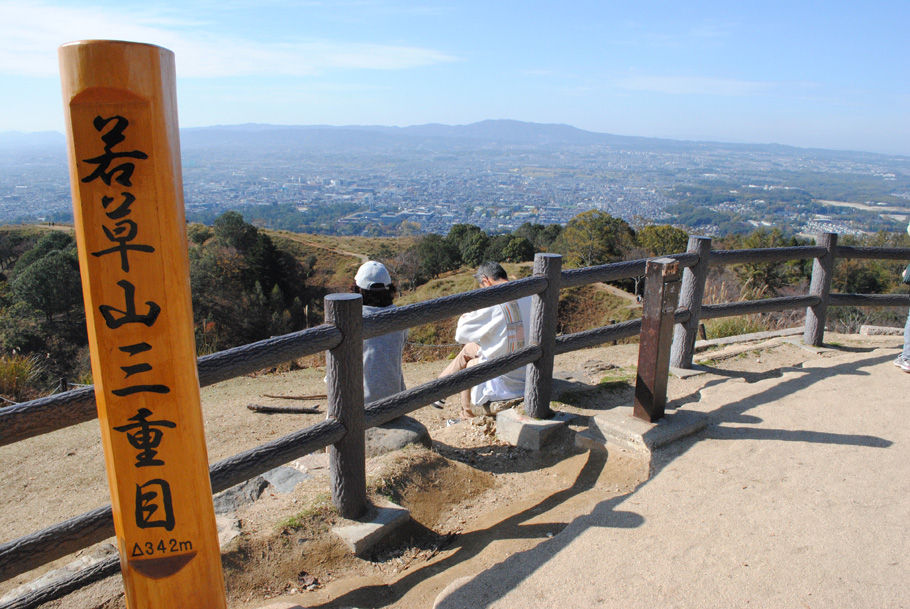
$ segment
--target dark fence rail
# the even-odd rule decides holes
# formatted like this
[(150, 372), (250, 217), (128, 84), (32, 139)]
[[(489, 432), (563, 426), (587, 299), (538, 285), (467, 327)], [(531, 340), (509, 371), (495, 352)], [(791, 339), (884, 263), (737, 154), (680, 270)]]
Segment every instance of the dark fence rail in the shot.
[(366, 339), (423, 324), (445, 319), (474, 310), (508, 302), (523, 297), (538, 294), (547, 287), (547, 279), (540, 277), (528, 277), (488, 288), (484, 288), (400, 307), (394, 307), (364, 315), (363, 320), (363, 337)]
[(908, 298), (906, 294), (857, 294), (833, 293), (829, 295), (829, 306), (871, 306), (875, 307), (900, 306), (908, 304)]
[(877, 247), (855, 246), (837, 246), (835, 251), (838, 258), (855, 259), (872, 259), (901, 260), (906, 261), (908, 258), (908, 248), (893, 248)]
[(541, 349), (536, 345), (531, 345), (501, 358), (497, 358), (466, 369), (452, 375), (431, 381), (419, 386), (371, 403), (366, 406), (366, 422), (368, 427), (377, 426), (418, 409), (436, 400), (472, 387), (484, 381), (492, 379), (533, 362), (540, 357)]
[(556, 354), (562, 354), (586, 348), (598, 346), (609, 342), (631, 337), (640, 334), (642, 322), (639, 318), (585, 331), (556, 337)]
[[(647, 259), (639, 259), (570, 270), (562, 271), (560, 288), (574, 287), (592, 283), (614, 281), (644, 276)], [(678, 261), (681, 267), (685, 268), (695, 265), (699, 259), (698, 255), (690, 252), (674, 254), (666, 257)]]
[(793, 296), (791, 297), (778, 297), (730, 303), (707, 305), (702, 305), (700, 319), (707, 319), (789, 310), (817, 305), (821, 299), (816, 296)]
[(814, 246), (794, 246), (792, 247), (748, 249), (742, 250), (716, 250), (711, 252), (709, 259), (709, 264), (714, 265), (747, 264), (770, 263), (801, 259), (815, 258), (826, 253), (825, 248)]
[[(341, 333), (333, 326), (323, 325), (317, 327), (244, 345), (198, 358), (198, 365), (200, 386), (205, 386), (281, 364), (308, 355), (332, 349), (341, 342)], [(547, 284), (544, 278), (530, 277), (501, 285), (373, 313), (364, 316), (364, 339), (443, 319), (469, 311), (498, 304), (540, 292)], [(97, 417), (93, 387), (84, 387), (0, 409), (0, 446), (88, 421)]]
[[(805, 308), (824, 329), (824, 306), (910, 306), (910, 296), (903, 294), (873, 295), (827, 293), (834, 256), (853, 258), (910, 259), (910, 248), (875, 248), (836, 246), (836, 235), (824, 234), (818, 246), (719, 251), (710, 251), (710, 238), (692, 237), (687, 251), (660, 260), (684, 269), (680, 302), (671, 320), (677, 324), (671, 365), (690, 367), (694, 328), (701, 319)], [(366, 405), (348, 403), (329, 385), (329, 401), (335, 400), (340, 409), (361, 409), (363, 428), (376, 426), (413, 411), (429, 403), (526, 365), (547, 370), (541, 362), (548, 358), (551, 372), (553, 356), (641, 334), (642, 318), (562, 336), (547, 331), (546, 323), (555, 324), (555, 295), (561, 288), (644, 276), (649, 260), (635, 260), (559, 272), (559, 257), (540, 253), (535, 261), (535, 276), (496, 286), (364, 315), (357, 341), (528, 296), (534, 296), (534, 319), (529, 347)], [(813, 282), (808, 295), (709, 305), (702, 305), (707, 265), (773, 262), (814, 258)], [(204, 386), (322, 351), (334, 352), (347, 339), (336, 325), (324, 325), (198, 358), (200, 384)], [(0, 546), (0, 580), (13, 577), (113, 535), (111, 506), (105, 506)], [(325, 421), (211, 465), (210, 472), (213, 492), (218, 492), (311, 452), (340, 445), (351, 432), (337, 417)], [(88, 387), (0, 409), (0, 446), (95, 418), (93, 388)], [(0, 609), (35, 607), (116, 571), (120, 562), (114, 557), (44, 589), (3, 605)], [(526, 384), (526, 404), (549, 404), (549, 379)], [(332, 469), (333, 478), (345, 476), (343, 469)], [(546, 416), (547, 410), (538, 410), (538, 416)], [(359, 346), (350, 352), (360, 354)], [(669, 343), (658, 348), (669, 350)]]
[[(323, 325), (317, 327), (240, 346), (213, 354), (200, 357), (197, 361), (200, 386), (206, 386), (332, 348), (341, 342), (341, 333), (333, 326)], [(45, 397), (0, 409), (0, 446), (5, 445), (91, 420), (97, 417), (93, 387), (89, 386)]]

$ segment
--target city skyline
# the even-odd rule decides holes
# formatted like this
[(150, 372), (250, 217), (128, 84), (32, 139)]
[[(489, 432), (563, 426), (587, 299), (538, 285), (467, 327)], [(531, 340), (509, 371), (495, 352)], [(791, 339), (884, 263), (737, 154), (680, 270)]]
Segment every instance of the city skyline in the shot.
[(910, 17), (910, 5), (896, 2), (849, 3), (744, 3), (698, 2), (681, 5), (648, 2), (619, 6), (591, 1), (559, 5), (541, 2), (403, 2), (387, 0), (298, 1), (150, 2), (96, 0), (88, 2), (0, 0), (0, 86), (7, 93), (0, 102), (0, 131), (63, 131), (63, 122), (56, 54), (60, 43), (91, 38), (125, 39), (160, 45), (176, 53), (181, 127), (250, 123), (355, 125), (463, 124), (501, 118), (544, 123), (561, 123), (600, 133), (691, 140), (761, 143), (910, 155), (910, 70), (905, 66), (910, 45), (902, 31)]

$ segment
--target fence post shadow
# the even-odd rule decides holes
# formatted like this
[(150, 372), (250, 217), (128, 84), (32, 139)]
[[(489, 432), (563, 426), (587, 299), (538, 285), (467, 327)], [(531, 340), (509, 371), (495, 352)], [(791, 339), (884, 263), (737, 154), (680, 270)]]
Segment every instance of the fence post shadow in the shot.
[[(427, 565), (411, 572), (392, 584), (373, 584), (355, 589), (322, 604), (312, 605), (310, 609), (326, 609), (330, 607), (370, 605), (381, 593), (383, 602), (387, 604), (398, 600), (415, 585), (476, 556), (493, 540), (542, 537), (548, 532), (558, 531), (559, 524), (522, 524), (564, 503), (572, 497), (589, 490), (594, 487), (607, 462), (607, 453), (590, 452), (572, 485), (548, 496), (537, 503), (484, 529), (460, 535), (454, 539), (461, 541), (454, 553), (438, 562)], [(625, 528), (639, 526), (644, 522), (640, 515), (630, 512), (617, 512), (616, 526)], [(599, 503), (595, 509), (611, 511), (626, 496), (620, 496)], [(510, 557), (507, 561), (526, 552), (533, 552), (535, 547)]]

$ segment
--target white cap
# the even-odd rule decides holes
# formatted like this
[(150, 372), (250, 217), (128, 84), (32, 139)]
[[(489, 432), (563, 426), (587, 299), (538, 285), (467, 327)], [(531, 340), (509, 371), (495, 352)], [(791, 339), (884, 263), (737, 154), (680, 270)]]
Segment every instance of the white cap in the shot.
[(382, 263), (375, 261), (368, 261), (359, 267), (354, 279), (357, 286), (362, 289), (369, 289), (375, 287), (379, 287), (375, 284), (382, 284), (382, 287), (387, 287), (392, 283), (390, 275), (387, 269)]

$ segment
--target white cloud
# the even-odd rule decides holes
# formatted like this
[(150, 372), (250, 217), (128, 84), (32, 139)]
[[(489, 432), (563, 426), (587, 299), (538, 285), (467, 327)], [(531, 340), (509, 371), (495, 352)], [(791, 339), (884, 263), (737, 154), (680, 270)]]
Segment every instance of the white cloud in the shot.
[(768, 91), (777, 87), (778, 83), (771, 82), (703, 77), (675, 76), (632, 76), (617, 80), (617, 85), (623, 89), (679, 95), (747, 96)]
[(182, 77), (273, 76), (304, 76), (335, 69), (399, 70), (449, 62), (457, 59), (437, 50), (413, 46), (315, 40), (300, 42), (265, 42), (221, 35), (205, 31), (206, 24), (174, 18), (167, 13), (132, 10), (127, 12), (87, 5), (73, 6), (12, 0), (0, 3), (0, 73), (30, 76), (55, 76), (58, 72), (56, 49), (60, 44), (76, 40), (101, 39), (130, 40), (154, 44), (168, 48), (176, 54), (178, 75)]

